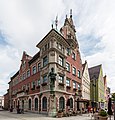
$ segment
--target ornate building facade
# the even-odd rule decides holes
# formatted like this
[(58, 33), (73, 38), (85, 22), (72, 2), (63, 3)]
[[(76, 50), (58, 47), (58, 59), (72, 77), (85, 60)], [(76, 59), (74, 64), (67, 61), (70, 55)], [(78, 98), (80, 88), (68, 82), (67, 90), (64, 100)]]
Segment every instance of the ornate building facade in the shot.
[(83, 68), (82, 73), (82, 94), (83, 104), (83, 108), (86, 108), (87, 109), (90, 104), (90, 80), (88, 68), (88, 64), (86, 60), (85, 62), (82, 66), (82, 70)]
[(104, 83), (103, 74), (102, 65), (99, 65), (89, 68), (90, 82), (90, 93), (92, 105), (92, 107), (101, 108), (105, 108), (105, 92)]
[[(68, 111), (68, 109), (73, 109), (71, 110), (75, 111), (79, 110), (79, 104), (77, 104), (80, 98), (81, 94), (82, 72), (82, 63), (79, 48), (78, 42), (76, 38), (76, 32), (74, 24), (73, 23), (72, 14), (71, 12), (69, 19), (67, 16), (64, 23), (64, 25), (60, 30), (60, 32), (52, 28), (49, 32), (36, 46), (40, 49), (37, 54), (36, 53), (33, 57), (29, 56), (26, 52), (23, 52), (23, 54), (20, 67), (18, 71), (15, 75), (11, 77), (11, 81), (9, 83), (9, 92), (10, 106), (14, 106), (12, 107), (15, 108), (18, 106), (26, 111), (30, 111), (40, 113), (45, 113), (49, 115), (50, 116), (54, 116), (57, 114), (58, 110), (61, 110)], [(52, 67), (56, 76), (55, 81), (52, 83), (50, 74)]]

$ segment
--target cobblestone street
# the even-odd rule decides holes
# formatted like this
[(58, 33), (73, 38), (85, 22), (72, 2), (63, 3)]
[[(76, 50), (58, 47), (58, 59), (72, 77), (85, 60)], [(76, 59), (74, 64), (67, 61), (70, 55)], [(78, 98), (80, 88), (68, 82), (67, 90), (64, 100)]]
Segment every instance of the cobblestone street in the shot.
[[(0, 120), (57, 120), (55, 119), (64, 120), (91, 120), (91, 117), (88, 116), (88, 114), (83, 114), (82, 116), (78, 115), (78, 116), (65, 117), (59, 118), (55, 118), (47, 117), (46, 115), (40, 114), (30, 113), (26, 112), (25, 114), (16, 114), (15, 112), (11, 113), (8, 111), (0, 111)], [(113, 115), (112, 118), (111, 120), (113, 120)]]

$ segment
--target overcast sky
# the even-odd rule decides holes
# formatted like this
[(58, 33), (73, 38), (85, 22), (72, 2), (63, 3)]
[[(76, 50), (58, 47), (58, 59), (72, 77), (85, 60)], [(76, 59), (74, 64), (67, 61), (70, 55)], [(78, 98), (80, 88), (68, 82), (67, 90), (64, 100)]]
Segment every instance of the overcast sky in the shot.
[(79, 44), (82, 58), (82, 62), (87, 59), (89, 67), (97, 65), (102, 64), (103, 70), (103, 75), (107, 74), (108, 82), (108, 86), (111, 88), (112, 92), (115, 92), (115, 64), (115, 5), (115, 0), (47, 0), (0, 0), (0, 95), (5, 94), (8, 88), (8, 82), (10, 81), (10, 77), (18, 70), (21, 62), (20, 62), (22, 55), (23, 51), (26, 51), (29, 55), (33, 56), (38, 50), (35, 45), (51, 30), (51, 24), (55, 24), (54, 23), (56, 16), (58, 16), (58, 30), (63, 24), (67, 13), (68, 17), (71, 8), (73, 12), (73, 18), (76, 29), (76, 34)]

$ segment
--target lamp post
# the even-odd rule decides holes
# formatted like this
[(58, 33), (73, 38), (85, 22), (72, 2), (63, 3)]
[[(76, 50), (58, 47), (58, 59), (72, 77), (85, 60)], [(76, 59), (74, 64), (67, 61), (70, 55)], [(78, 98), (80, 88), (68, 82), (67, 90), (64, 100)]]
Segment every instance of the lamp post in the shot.
[(112, 99), (114, 106), (114, 120), (115, 120), (115, 93), (113, 93), (111, 97), (112, 97)]
[[(80, 98), (80, 102), (83, 102), (81, 100), (82, 96), (82, 92), (80, 88), (78, 91), (78, 94)], [(82, 114), (82, 104), (80, 104), (81, 109), (80, 110), (81, 116)]]
[(111, 103), (112, 105), (111, 98), (110, 96), (108, 103), (108, 114), (110, 118), (110, 120), (111, 120), (112, 111), (112, 107)]
[(92, 102), (93, 114), (94, 112), (94, 106), (95, 108), (97, 103), (96, 102), (96, 78), (95, 74), (92, 78), (91, 82), (92, 84), (91, 83), (92, 91)]
[(115, 99), (114, 101), (114, 120), (115, 120)]

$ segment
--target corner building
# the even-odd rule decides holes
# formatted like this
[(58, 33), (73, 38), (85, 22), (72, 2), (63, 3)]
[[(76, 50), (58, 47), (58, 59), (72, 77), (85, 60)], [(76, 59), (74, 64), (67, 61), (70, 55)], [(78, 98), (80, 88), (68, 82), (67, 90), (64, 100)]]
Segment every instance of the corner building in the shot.
[[(52, 28), (48, 34), (36, 45), (40, 50), (39, 52), (32, 57), (30, 56), (25, 52), (23, 52), (20, 69), (19, 70), (15, 75), (11, 77), (11, 81), (9, 82), (10, 100), (10, 106), (13, 106), (13, 108), (17, 108), (15, 107), (18, 106), (26, 111), (30, 111), (40, 113), (45, 113), (49, 115), (50, 116), (55, 116), (59, 110), (63, 110), (66, 112), (70, 109), (74, 111), (78, 111), (79, 107), (77, 103), (77, 99), (79, 99), (81, 95), (79, 95), (80, 91), (81, 91), (82, 73), (82, 63), (79, 50), (79, 46), (76, 37), (76, 32), (75, 27), (73, 23), (72, 16), (70, 13), (70, 17), (65, 19), (64, 25), (60, 30), (60, 32)], [(54, 68), (54, 73), (56, 73), (56, 80), (54, 84), (54, 92), (55, 92), (53, 96), (51, 94), (49, 73), (51, 72), (51, 68)]]

